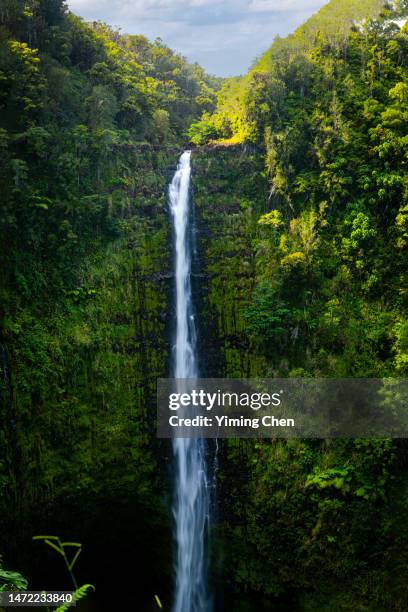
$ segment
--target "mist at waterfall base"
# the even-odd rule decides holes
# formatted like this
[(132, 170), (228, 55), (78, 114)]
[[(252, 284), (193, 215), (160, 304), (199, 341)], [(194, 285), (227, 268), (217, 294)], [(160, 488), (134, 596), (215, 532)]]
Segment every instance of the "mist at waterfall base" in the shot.
[[(210, 509), (209, 490), (204, 440), (180, 438), (173, 441), (174, 463), (175, 468), (174, 483), (174, 502), (173, 509), (175, 524), (176, 553), (175, 566), (175, 590), (173, 612), (208, 612), (213, 608), (208, 588), (207, 565), (207, 536)], [(190, 379), (198, 377), (196, 338), (191, 282), (191, 233), (190, 210), (191, 152), (186, 150), (180, 158), (177, 169), (169, 187), (169, 203), (174, 233), (174, 264), (176, 327), (172, 360), (172, 375), (176, 379)]]

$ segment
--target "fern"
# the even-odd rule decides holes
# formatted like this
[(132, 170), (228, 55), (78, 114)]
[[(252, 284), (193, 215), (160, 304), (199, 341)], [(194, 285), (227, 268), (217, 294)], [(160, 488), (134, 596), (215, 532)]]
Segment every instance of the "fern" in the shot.
[[(95, 590), (94, 586), (90, 584), (85, 584), (75, 590), (73, 597), (75, 604), (82, 599), (87, 596), (89, 590)], [(68, 602), (56, 608), (55, 612), (67, 612), (73, 604)]]

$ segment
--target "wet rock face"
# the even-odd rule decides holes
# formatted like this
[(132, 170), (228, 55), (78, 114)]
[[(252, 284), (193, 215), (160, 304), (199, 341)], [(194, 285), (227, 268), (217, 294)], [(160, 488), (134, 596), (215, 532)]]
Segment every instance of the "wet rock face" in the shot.
[[(170, 168), (173, 172), (178, 156), (134, 154), (134, 190), (124, 192), (119, 237), (103, 246), (92, 261), (84, 262), (80, 289), (72, 296), (61, 295), (53, 317), (39, 316), (32, 325), (32, 314), (27, 309), (26, 318), (30, 326), (8, 346), (10, 377), (21, 455), (17, 471), (13, 475), (20, 499), (21, 517), (10, 516), (11, 484), (7, 491), (1, 513), (4, 534), (13, 519), (24, 523), (18, 539), (5, 545), (10, 564), (20, 568), (36, 580), (32, 549), (27, 545), (33, 534), (44, 532), (69, 533), (72, 539), (82, 540), (87, 550), (89, 571), (99, 566), (99, 539), (103, 525), (111, 523), (112, 507), (123, 524), (146, 525), (145, 529), (126, 529), (126, 546), (147, 558), (145, 575), (153, 583), (171, 589), (172, 550), (169, 481), (171, 454), (167, 444), (155, 437), (156, 379), (168, 375), (172, 328), (174, 321), (174, 282), (172, 270), (172, 244), (166, 196)], [(243, 313), (254, 282), (252, 234), (259, 211), (264, 212), (264, 191), (259, 160), (243, 150), (194, 151), (193, 155), (194, 233), (192, 281), (197, 321), (201, 376), (237, 377), (253, 375), (263, 366), (248, 344)], [(107, 556), (115, 557), (116, 535), (106, 540)], [(108, 579), (99, 568), (97, 580), (103, 583)], [(140, 594), (147, 588), (141, 577)], [(27, 376), (33, 384), (27, 392)], [(7, 440), (9, 457), (12, 440)]]
[(220, 377), (243, 377), (262, 372), (263, 362), (259, 357), (251, 352), (245, 329), (244, 312), (254, 284), (254, 256), (252, 242), (258, 217), (265, 211), (267, 189), (266, 182), (262, 175), (262, 158), (243, 146), (229, 147), (208, 147), (195, 149), (192, 156), (197, 252), (195, 275), (193, 279), (197, 298), (199, 335), (202, 375)]
[[(165, 505), (167, 463), (163, 458), (168, 452), (155, 436), (156, 379), (168, 373), (169, 337), (168, 331), (171, 308), (171, 248), (166, 198), (168, 168), (173, 157), (135, 152), (128, 159), (136, 188), (133, 194), (124, 191), (118, 221), (120, 235), (110, 242), (103, 243), (91, 261), (84, 261), (76, 291), (59, 295), (57, 303), (48, 306), (52, 316), (39, 304), (29, 304), (21, 315), (22, 333), (8, 339), (10, 396), (13, 400), (20, 451), (19, 465), (12, 461), (14, 437), (8, 432), (0, 450), (0, 480), (6, 483), (0, 504), (1, 533), (19, 533), (18, 538), (6, 539), (4, 551), (9, 563), (35, 579), (35, 563), (30, 544), (32, 535), (45, 531), (66, 533), (85, 544), (91, 569), (100, 566), (97, 551), (101, 524), (111, 524), (112, 512), (119, 505), (130, 524), (149, 523), (151, 530), (128, 529), (129, 548), (153, 551), (146, 566), (146, 576), (151, 571), (157, 585), (160, 576), (170, 574), (171, 563), (170, 514)], [(105, 557), (116, 556), (115, 540), (112, 536)]]

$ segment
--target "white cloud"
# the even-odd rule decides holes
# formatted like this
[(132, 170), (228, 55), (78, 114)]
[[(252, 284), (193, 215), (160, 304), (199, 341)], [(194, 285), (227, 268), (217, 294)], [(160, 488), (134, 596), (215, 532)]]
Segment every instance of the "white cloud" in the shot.
[(220, 0), (191, 0), (189, 4), (194, 7), (207, 6), (212, 5), (221, 4)]
[(323, 3), (318, 0), (250, 0), (248, 8), (249, 12), (258, 13), (270, 12), (277, 13), (291, 11), (300, 11), (302, 12), (319, 8)]
[(226, 4), (220, 0), (136, 0), (112, 0), (68, 0), (69, 7), (74, 11), (82, 12), (96, 11), (100, 12), (110, 8), (120, 13), (123, 12), (149, 19), (153, 13), (158, 14), (162, 12), (175, 12), (187, 9)]

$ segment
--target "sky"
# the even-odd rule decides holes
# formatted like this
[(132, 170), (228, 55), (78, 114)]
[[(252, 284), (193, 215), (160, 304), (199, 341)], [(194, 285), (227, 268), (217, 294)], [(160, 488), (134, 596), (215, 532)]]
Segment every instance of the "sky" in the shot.
[(284, 36), (291, 32), (322, 6), (328, 0), (67, 0), (68, 7), (75, 13), (88, 21), (101, 20), (121, 29), (122, 33), (131, 34), (142, 34), (153, 40), (158, 36), (172, 49), (181, 53), (191, 62), (196, 61), (209, 72), (218, 76), (233, 76), (245, 73), (256, 58), (269, 47), (276, 35)]

